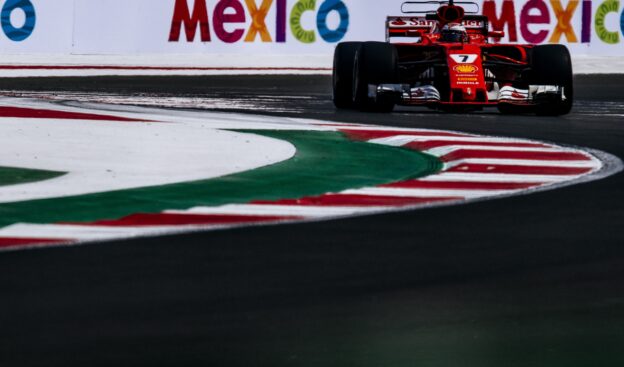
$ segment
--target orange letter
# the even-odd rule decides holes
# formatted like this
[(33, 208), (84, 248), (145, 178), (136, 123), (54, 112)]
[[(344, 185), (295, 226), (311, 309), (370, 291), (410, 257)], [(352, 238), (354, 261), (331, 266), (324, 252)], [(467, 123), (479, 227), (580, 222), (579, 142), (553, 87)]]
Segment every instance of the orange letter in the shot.
[(263, 42), (272, 42), (271, 36), (267, 29), (265, 22), (265, 19), (270, 8), (274, 0), (264, 0), (259, 10), (256, 5), (255, 0), (245, 0), (251, 16), (252, 20), (249, 30), (245, 39), (245, 42), (253, 42), (255, 39), (257, 34), (259, 33)]
[(558, 23), (550, 39), (550, 43), (558, 43), (562, 35), (565, 34), (567, 40), (571, 43), (576, 43), (578, 40), (574, 32), (573, 26), (570, 24), (579, 2), (578, 0), (570, 0), (565, 10), (564, 10), (560, 0), (550, 0), (555, 14), (558, 20)]

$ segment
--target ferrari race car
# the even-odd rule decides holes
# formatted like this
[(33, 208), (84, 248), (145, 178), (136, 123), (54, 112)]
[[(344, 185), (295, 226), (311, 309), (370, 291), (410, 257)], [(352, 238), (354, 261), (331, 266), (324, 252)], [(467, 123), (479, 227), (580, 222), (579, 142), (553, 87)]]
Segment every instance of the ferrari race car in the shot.
[[(497, 41), (504, 37), (504, 32), (489, 31), (489, 19), (479, 14), (479, 5), (473, 2), (449, 1), (408, 1), (403, 3), (401, 11), (404, 15), (387, 17), (387, 42), (343, 42), (337, 46), (334, 56), (333, 85), (333, 98), (336, 108), (358, 108), (365, 111), (390, 112), (396, 105), (425, 106), (435, 109), (460, 112), (481, 109), (488, 106), (495, 106), (503, 113), (533, 113), (556, 116), (570, 113), (573, 101), (573, 79), (570, 53), (564, 45), (525, 45), (490, 43), (490, 39)], [(416, 10), (423, 5), (433, 6), (433, 10)]]

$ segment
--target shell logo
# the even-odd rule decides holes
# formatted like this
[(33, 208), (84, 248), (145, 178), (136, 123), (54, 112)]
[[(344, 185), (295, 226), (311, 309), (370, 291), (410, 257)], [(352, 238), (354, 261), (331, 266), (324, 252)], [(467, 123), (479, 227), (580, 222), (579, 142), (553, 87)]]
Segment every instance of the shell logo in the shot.
[(461, 65), (456, 65), (454, 68), (455, 71), (459, 73), (475, 73), (480, 70), (479, 69), (477, 66), (469, 64), (459, 64)]

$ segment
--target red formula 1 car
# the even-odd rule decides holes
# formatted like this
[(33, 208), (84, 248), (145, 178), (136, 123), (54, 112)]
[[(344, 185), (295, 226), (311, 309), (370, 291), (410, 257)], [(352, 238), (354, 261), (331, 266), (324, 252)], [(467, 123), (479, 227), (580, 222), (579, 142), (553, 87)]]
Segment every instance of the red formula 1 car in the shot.
[[(487, 106), (495, 106), (503, 113), (535, 113), (543, 115), (563, 115), (570, 112), (573, 101), (573, 79), (570, 53), (564, 45), (519, 45), (490, 43), (490, 39), (499, 40), (504, 36), (504, 32), (490, 32), (488, 18), (479, 14), (479, 5), (472, 2), (450, 1), (407, 1), (402, 6), (403, 16), (390, 16), (387, 20), (387, 42), (343, 42), (335, 49), (333, 81), (334, 103), (337, 108), (357, 108), (368, 111), (391, 112), (395, 105), (421, 105), (440, 110), (457, 111), (477, 110)], [(435, 5), (432, 11), (411, 10), (414, 7)]]

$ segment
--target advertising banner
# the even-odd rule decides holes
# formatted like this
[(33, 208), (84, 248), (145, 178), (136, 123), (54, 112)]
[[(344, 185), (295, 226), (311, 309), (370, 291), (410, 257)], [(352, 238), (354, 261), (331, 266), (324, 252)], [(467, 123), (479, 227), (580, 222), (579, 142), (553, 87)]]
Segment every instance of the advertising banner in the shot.
[[(355, 40), (385, 40), (385, 17), (401, 15), (403, 1), (389, 0), (99, 0), (0, 0), (1, 16), (0, 52), (7, 54), (98, 54), (121, 55), (156, 54), (331, 54), (337, 42)], [(506, 35), (502, 42), (543, 44), (550, 43), (562, 43), (568, 45), (574, 54), (624, 56), (624, 0), (476, 0), (477, 12), (491, 17), (491, 30), (504, 31)]]

